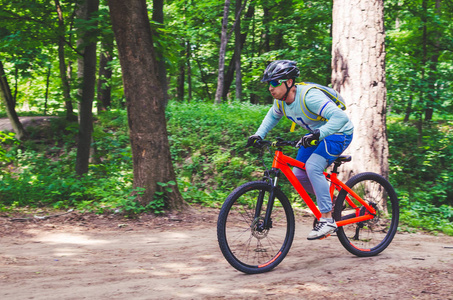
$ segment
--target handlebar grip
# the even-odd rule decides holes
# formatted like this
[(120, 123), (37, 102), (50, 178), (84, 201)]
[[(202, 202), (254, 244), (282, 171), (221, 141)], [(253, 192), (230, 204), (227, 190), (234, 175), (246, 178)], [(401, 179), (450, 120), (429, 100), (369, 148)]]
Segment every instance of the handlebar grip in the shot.
[(255, 139), (257, 140), (249, 141), (248, 141), (245, 147), (246, 148), (251, 147), (258, 148), (262, 148), (266, 146), (267, 145), (274, 147), (289, 146), (296, 147), (296, 146), (298, 143), (298, 141), (285, 141), (282, 139), (277, 139), (279, 140), (273, 142), (271, 141), (259, 139)]
[(261, 148), (265, 146), (268, 142), (261, 139), (256, 139), (252, 141), (248, 141), (247, 146), (246, 144), (245, 148), (252, 147), (257, 148)]

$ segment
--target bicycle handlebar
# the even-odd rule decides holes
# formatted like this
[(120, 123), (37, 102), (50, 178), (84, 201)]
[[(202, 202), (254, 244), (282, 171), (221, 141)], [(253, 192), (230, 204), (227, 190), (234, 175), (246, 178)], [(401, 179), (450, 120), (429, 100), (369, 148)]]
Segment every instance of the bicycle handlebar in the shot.
[(280, 138), (277, 138), (277, 141), (261, 140), (256, 140), (253, 146), (257, 148), (262, 148), (267, 145), (273, 147), (280, 147), (287, 146), (296, 147), (298, 141), (286, 141)]
[[(274, 147), (277, 148), (285, 146), (295, 147), (299, 147), (302, 145), (296, 146), (300, 142), (298, 141), (286, 141), (281, 138), (277, 138), (277, 140), (276, 141), (262, 140), (256, 140), (251, 144), (247, 143), (246, 148), (253, 146), (255, 148), (262, 148), (266, 146)], [(311, 146), (315, 146), (318, 145), (319, 141), (315, 140), (310, 141)]]

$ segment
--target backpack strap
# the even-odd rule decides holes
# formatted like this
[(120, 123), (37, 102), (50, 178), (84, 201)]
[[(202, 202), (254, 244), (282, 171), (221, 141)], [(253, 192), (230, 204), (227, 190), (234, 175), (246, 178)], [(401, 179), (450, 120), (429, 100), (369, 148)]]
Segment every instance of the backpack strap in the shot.
[(341, 109), (346, 111), (346, 103), (343, 97), (335, 90), (333, 88), (310, 82), (301, 82), (303, 83), (298, 83), (298, 85), (311, 85), (312, 87), (317, 89), (321, 91)]
[[(296, 123), (294, 122), (293, 121), (290, 129), (290, 132), (294, 132), (295, 130)], [(286, 114), (284, 107), (284, 104), (282, 100), (281, 103), (282, 101), (281, 106), (282, 107), (281, 110), (283, 113), (285, 117), (287, 117)], [(280, 109), (280, 100), (275, 99), (278, 109)]]
[[(301, 109), (304, 115), (309, 119), (315, 121), (328, 121), (327, 119), (309, 110), (306, 104), (305, 99), (306, 95), (310, 89), (314, 88), (324, 93), (327, 97), (329, 99), (342, 110), (346, 110), (346, 105), (344, 100), (340, 94), (332, 88), (323, 86), (315, 83), (307, 82), (303, 82), (299, 83), (296, 83), (297, 88), (302, 87), (299, 95), (300, 99), (300, 103)], [(286, 114), (283, 101), (275, 99), (278, 109), (282, 111), (285, 117), (287, 117)], [(296, 123), (292, 122), (290, 131), (293, 132), (295, 128)]]
[(314, 88), (318, 88), (315, 85), (303, 82), (301, 83), (297, 83), (296, 85), (302, 86), (302, 90), (301, 90), (299, 95), (300, 99), (300, 103), (301, 109), (305, 116), (309, 119), (315, 121), (324, 121), (328, 120), (315, 113), (309, 110), (307, 106), (305, 101), (306, 95), (310, 89)]

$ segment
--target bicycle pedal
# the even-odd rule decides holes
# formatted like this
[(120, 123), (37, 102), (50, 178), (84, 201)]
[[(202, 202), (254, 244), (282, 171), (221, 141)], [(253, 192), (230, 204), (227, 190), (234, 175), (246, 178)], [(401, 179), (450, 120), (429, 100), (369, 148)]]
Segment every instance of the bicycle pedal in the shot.
[(331, 235), (329, 234), (328, 234), (320, 238), (318, 239), (321, 240), (322, 240), (327, 238)]

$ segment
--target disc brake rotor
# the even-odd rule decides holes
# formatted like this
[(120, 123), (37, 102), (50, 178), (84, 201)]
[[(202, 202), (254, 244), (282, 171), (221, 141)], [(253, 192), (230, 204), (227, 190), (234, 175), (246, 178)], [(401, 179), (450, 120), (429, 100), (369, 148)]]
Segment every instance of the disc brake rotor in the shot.
[(266, 237), (268, 235), (269, 229), (265, 229), (264, 226), (264, 219), (261, 217), (259, 217), (254, 220), (251, 226), (251, 232), (254, 237), (258, 239), (262, 239)]

